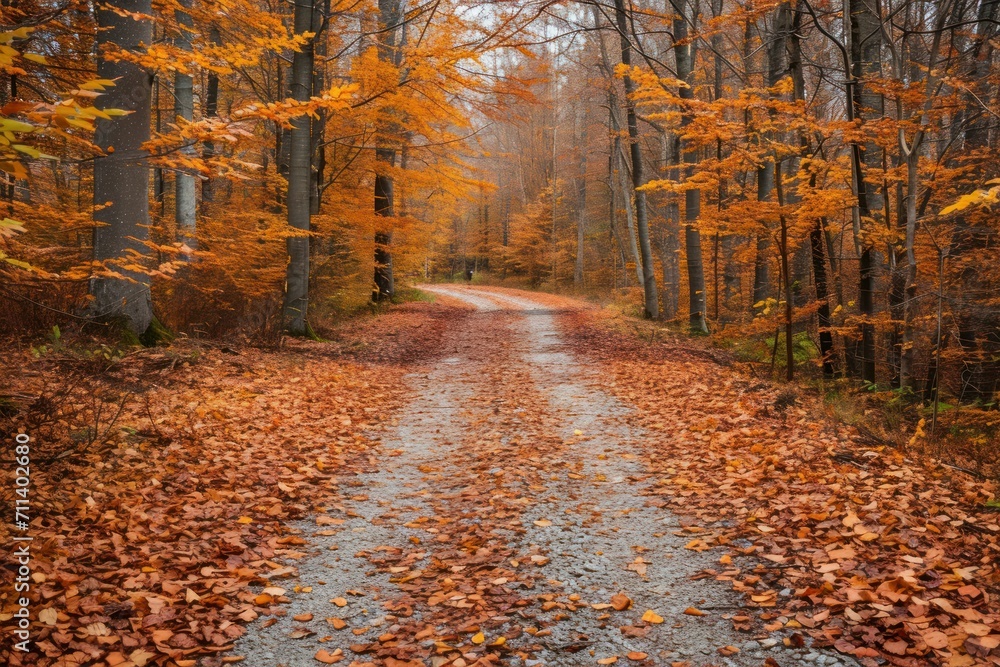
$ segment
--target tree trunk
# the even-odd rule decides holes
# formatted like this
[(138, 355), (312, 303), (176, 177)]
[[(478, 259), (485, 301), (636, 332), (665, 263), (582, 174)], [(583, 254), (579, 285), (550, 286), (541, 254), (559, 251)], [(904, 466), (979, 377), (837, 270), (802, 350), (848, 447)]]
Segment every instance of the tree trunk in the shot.
[[(701, 333), (709, 333), (706, 318), (706, 290), (700, 233), (696, 224), (700, 213), (700, 190), (695, 188), (685, 190), (685, 241), (689, 290), (689, 324), (692, 332)], [(678, 80), (690, 81), (693, 71), (695, 52), (692, 43), (687, 43), (688, 29), (686, 20), (682, 14), (674, 20), (674, 48)], [(693, 175), (697, 161), (697, 149), (684, 147), (683, 160), (686, 165), (684, 177), (689, 178)], [(684, 101), (693, 99), (693, 87), (684, 86), (679, 88), (679, 97)], [(686, 108), (682, 111), (681, 124), (682, 129), (692, 122), (692, 112)]]
[[(175, 221), (177, 228), (178, 240), (192, 249), (197, 247), (196, 226), (196, 189), (195, 176), (182, 170), (177, 170), (175, 180)], [(192, 76), (177, 69), (174, 76), (175, 117), (189, 123), (194, 119), (194, 101)], [(192, 24), (191, 16), (185, 11), (177, 10), (175, 16), (181, 29), (175, 43), (181, 51), (190, 52), (192, 48), (190, 28)], [(191, 157), (195, 155), (195, 146), (181, 148), (182, 154)], [(181, 6), (187, 9), (191, 7), (191, 0), (180, 0)]]
[(815, 224), (810, 233), (811, 255), (816, 296), (819, 307), (817, 311), (821, 358), (824, 377), (831, 378), (835, 376), (835, 370), (832, 335), (828, 286), (824, 254), (824, 240), (823, 236), (826, 225), (826, 218), (817, 218)]
[[(876, 120), (883, 115), (882, 97), (865, 84), (867, 79), (881, 76), (881, 59), (882, 37), (880, 17), (876, 15), (870, 0), (848, 0), (850, 15), (850, 45), (852, 65), (851, 76), (854, 82), (853, 98), (850, 103), (856, 113), (866, 122)], [(876, 256), (872, 244), (864, 240), (861, 244), (860, 263), (859, 306), (862, 319), (860, 360), (862, 380), (869, 383), (876, 382), (875, 332), (872, 320), (874, 315), (875, 273)], [(882, 206), (881, 197), (864, 172), (881, 169), (881, 162), (878, 146), (868, 141), (864, 147), (855, 144), (858, 155), (854, 165), (858, 211), (857, 232)]]
[[(405, 38), (405, 28), (402, 23), (402, 0), (378, 0), (380, 36), (377, 55), (381, 61), (390, 63), (399, 68), (402, 56), (402, 43)], [(394, 218), (394, 185), (391, 170), (395, 167), (396, 151), (384, 137), (376, 150), (376, 174), (374, 190), (374, 213), (381, 218)], [(375, 232), (375, 256), (373, 301), (378, 302), (392, 298), (395, 293), (394, 275), (391, 249), (392, 237), (392, 223), (388, 222)]]
[(574, 269), (574, 284), (578, 287), (582, 287), (584, 283), (584, 248), (586, 217), (586, 206), (587, 202), (586, 193), (587, 140), (586, 113), (584, 110), (579, 133), (577, 191), (577, 232), (576, 255)]
[[(666, 320), (673, 320), (677, 315), (679, 304), (680, 276), (679, 225), (679, 207), (676, 193), (666, 194), (663, 215), (664, 222), (658, 234), (663, 288), (661, 295), (662, 305), (661, 317)], [(675, 133), (660, 128), (662, 151), (662, 163), (668, 179), (675, 182), (679, 179), (679, 140)]]
[(905, 289), (903, 303), (903, 331), (901, 344), (899, 373), (900, 387), (914, 389), (914, 317), (916, 308), (917, 288), (917, 268), (915, 250), (915, 240), (917, 213), (918, 165), (920, 150), (919, 142), (910, 147), (910, 154), (906, 157), (907, 173), (906, 218), (905, 231), (905, 248), (906, 258)]
[[(788, 223), (784, 213), (779, 213), (780, 231), (780, 248), (781, 271), (785, 296), (785, 323), (786, 381), (792, 381), (794, 374), (793, 331), (793, 298), (789, 268)], [(784, 207), (785, 203), (781, 165), (779, 162), (775, 167), (775, 173), (778, 203), (780, 207)]]
[[(286, 273), (286, 290), (284, 308), (286, 330), (293, 335), (304, 335), (309, 331), (307, 322), (310, 261), (310, 243), (307, 234), (310, 228), (311, 139), (310, 119), (306, 114), (292, 118), (288, 149), (289, 161), (287, 199), (287, 220), (295, 235), (287, 238), (288, 262)], [(308, 101), (311, 95), (314, 62), (313, 43), (311, 39), (293, 54), (290, 91), (292, 99), (302, 102)], [(313, 31), (314, 4), (316, 0), (297, 0), (294, 11), (294, 33), (298, 35)]]
[(644, 272), (636, 234), (635, 211), (633, 204), (632, 189), (629, 184), (625, 169), (624, 156), (622, 152), (620, 139), (616, 136), (614, 140), (614, 157), (619, 159), (615, 160), (617, 168), (613, 169), (617, 175), (617, 180), (626, 214), (626, 222), (630, 252), (636, 273), (638, 285), (644, 285)]
[[(131, 111), (129, 115), (113, 119), (97, 121), (95, 143), (106, 153), (94, 161), (94, 203), (99, 209), (94, 212), (95, 227), (93, 238), (95, 260), (136, 262), (127, 256), (132, 252), (143, 253), (146, 249), (142, 242), (148, 237), (149, 217), (149, 178), (148, 155), (141, 147), (150, 137), (151, 105), (151, 77), (148, 72), (125, 60), (111, 61), (101, 58), (98, 62), (99, 78), (116, 80), (116, 85), (94, 101), (97, 109), (116, 108)], [(90, 288), (94, 299), (90, 312), (97, 318), (121, 318), (134, 333), (144, 333), (153, 319), (150, 296), (150, 280), (148, 275), (114, 266), (122, 278), (93, 278)], [(150, 0), (112, 0), (98, 8), (98, 49), (110, 44), (136, 52), (152, 42), (152, 26), (148, 20), (132, 18), (152, 13)]]
[[(218, 74), (213, 71), (208, 71), (203, 109), (203, 117), (208, 118), (214, 118), (218, 116), (219, 78)], [(209, 207), (215, 200), (214, 179), (210, 173), (202, 182), (201, 191), (201, 212), (203, 216), (208, 213)], [(203, 159), (208, 163), (215, 155), (215, 143), (206, 141), (203, 148)], [(221, 43), (221, 36), (219, 30), (214, 26), (210, 29), (211, 41), (215, 44)]]
[(623, 80), (626, 96), (627, 123), (628, 127), (637, 231), (643, 269), (644, 315), (648, 318), (659, 318), (659, 303), (649, 231), (646, 192), (640, 189), (645, 183), (643, 165), (635, 105), (634, 94), (636, 87), (628, 71), (631, 67), (631, 44), (629, 40), (628, 20), (623, 0), (615, 0), (616, 19), (621, 43), (621, 61), (626, 70)]
[[(320, 109), (312, 120), (311, 153), (312, 167), (310, 189), (310, 210), (313, 215), (319, 214), (322, 206), (322, 197), (326, 166), (325, 158), (324, 135), (327, 122), (327, 114), (325, 110)], [(330, 15), (331, 5), (330, 0), (317, 0), (315, 6), (313, 25), (318, 34), (313, 39), (315, 55), (322, 66), (314, 68), (312, 85), (313, 95), (321, 95), (326, 86), (326, 77), (327, 36), (325, 33), (328, 27), (326, 17)]]
[[(373, 301), (378, 302), (391, 298), (394, 294), (394, 276), (391, 251), (392, 233), (387, 229), (379, 229), (375, 235), (375, 263)], [(394, 217), (394, 184), (392, 176), (386, 173), (386, 169), (394, 167), (396, 155), (396, 150), (389, 148), (376, 148), (376, 161), (379, 165), (380, 171), (375, 177), (374, 211), (377, 216), (388, 218)]]
[[(959, 105), (960, 121), (965, 109), (991, 109), (995, 107), (996, 90), (990, 76), (1000, 3), (993, 0), (981, 0), (977, 9), (975, 30), (968, 53), (969, 62), (966, 80), (979, 88), (968, 88), (962, 97), (964, 104)], [(975, 397), (989, 400), (993, 395), (979, 390), (990, 382), (981, 382), (985, 369), (975, 330), (989, 331), (998, 325), (996, 316), (990, 317), (969, 304), (966, 295), (985, 289), (979, 272), (968, 267), (959, 274), (959, 295), (956, 305), (960, 333), (959, 340), (963, 341), (963, 394), (967, 394), (966, 386), (971, 385), (975, 390)], [(966, 153), (980, 153), (991, 144), (991, 127), (993, 132), (992, 143), (996, 143), (996, 122), (991, 114), (979, 113), (965, 124), (963, 148)], [(983, 247), (984, 239), (970, 230), (966, 214), (958, 213), (951, 239), (951, 255), (960, 259)], [(973, 176), (980, 184), (997, 176), (996, 160), (979, 160)]]

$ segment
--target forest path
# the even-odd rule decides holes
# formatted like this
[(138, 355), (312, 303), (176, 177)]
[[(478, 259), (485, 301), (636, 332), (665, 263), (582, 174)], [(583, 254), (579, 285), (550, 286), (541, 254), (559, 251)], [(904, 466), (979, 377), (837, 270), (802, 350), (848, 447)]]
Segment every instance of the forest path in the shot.
[[(562, 341), (555, 312), (525, 294), (457, 286), (429, 286), (423, 289), (471, 305), (477, 311), (452, 323), (437, 361), (414, 368), (408, 377), (412, 398), (361, 475), (340, 480), (344, 502), (294, 526), (307, 542), (310, 555), (292, 562), (299, 576), (286, 614), (268, 627), (258, 620), (235, 648), (252, 667), (303, 667), (324, 662), (364, 665), (554, 665), (621, 664), (762, 665), (772, 655), (780, 665), (855, 663), (834, 653), (784, 648), (776, 634), (735, 631), (732, 617), (740, 615), (739, 598), (722, 583), (691, 576), (717, 565), (718, 554), (684, 549), (690, 538), (675, 515), (646, 502), (643, 492), (652, 478), (643, 459), (642, 432), (630, 424), (630, 409), (601, 388), (602, 372), (581, 362)], [(703, 611), (702, 617), (684, 613), (689, 607)]]

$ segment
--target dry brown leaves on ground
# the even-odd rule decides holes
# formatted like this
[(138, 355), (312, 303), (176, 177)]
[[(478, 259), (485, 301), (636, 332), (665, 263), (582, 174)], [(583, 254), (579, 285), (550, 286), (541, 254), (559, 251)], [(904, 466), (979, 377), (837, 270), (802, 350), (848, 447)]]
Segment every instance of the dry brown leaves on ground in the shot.
[[(292, 341), (283, 352), (194, 349), (148, 350), (127, 357), (104, 374), (73, 373), (76, 357), (22, 355), (20, 373), (11, 373), (0, 393), (20, 400), (20, 412), (8, 416), (3, 429), (14, 432), (23, 421), (34, 423), (31, 501), (33, 652), (10, 651), (12, 637), (4, 635), (0, 663), (12, 665), (108, 665), (116, 667), (211, 664), (244, 633), (244, 625), (283, 601), (281, 581), (293, 571), (275, 561), (295, 555), (303, 540), (286, 532), (284, 523), (336, 498), (340, 486), (373, 445), (368, 436), (396, 406), (402, 393), (400, 361), (437, 349), (436, 340), (449, 319), (463, 316), (464, 309), (417, 303), (353, 325), (344, 346)], [(0, 626), (12, 631), (14, 570), (0, 569)], [(100, 437), (91, 437), (68, 416), (92, 419)], [(107, 394), (116, 397), (110, 405), (94, 407), (90, 399)], [(0, 527), (0, 539), (10, 545), (9, 522)], [(73, 391), (59, 391), (69, 376), (75, 377)], [(266, 587), (263, 593), (251, 591), (250, 584)]]
[(637, 340), (603, 315), (570, 311), (562, 319), (567, 337), (581, 353), (596, 359), (611, 372), (608, 388), (637, 409), (636, 416), (648, 435), (645, 447), (651, 469), (661, 477), (651, 501), (689, 519), (690, 549), (721, 547), (719, 567), (703, 574), (731, 583), (770, 630), (784, 629), (814, 637), (820, 646), (832, 646), (870, 666), (882, 660), (894, 665), (1000, 665), (1000, 517), (984, 504), (998, 492), (995, 486), (900, 451), (862, 445), (848, 427), (833, 423), (810, 398), (784, 406), (777, 387), (739, 377), (729, 369), (707, 360), (705, 354), (679, 350), (676, 345)]

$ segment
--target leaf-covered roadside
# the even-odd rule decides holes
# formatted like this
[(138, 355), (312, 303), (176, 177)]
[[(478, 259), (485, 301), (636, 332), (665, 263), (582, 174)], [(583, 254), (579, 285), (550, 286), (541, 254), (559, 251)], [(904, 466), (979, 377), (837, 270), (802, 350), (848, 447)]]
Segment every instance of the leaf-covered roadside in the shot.
[(865, 445), (849, 428), (828, 420), (814, 401), (782, 392), (781, 388), (743, 378), (694, 350), (639, 339), (608, 316), (590, 311), (570, 311), (562, 315), (565, 334), (579, 353), (589, 355), (609, 372), (607, 389), (637, 408), (635, 415), (649, 436), (641, 445), (652, 470), (661, 477), (653, 501), (692, 521), (690, 549), (720, 548), (719, 568), (705, 574), (730, 583), (769, 631), (785, 628), (853, 656), (872, 667), (882, 660), (894, 665), (1000, 665), (1000, 517), (985, 504), (997, 494), (996, 486), (900, 451)]
[[(337, 498), (340, 486), (374, 444), (372, 438), (404, 397), (403, 366), (390, 359), (410, 359), (433, 350), (448, 319), (462, 316), (463, 310), (439, 305), (412, 304), (344, 328), (343, 343), (292, 342), (280, 353), (253, 349), (149, 350), (128, 356), (100, 377), (86, 378), (70, 393), (57, 392), (79, 360), (68, 355), (7, 356), (20, 362), (0, 391), (21, 401), (21, 417), (56, 397), (67, 404), (57, 406), (52, 420), (32, 436), (58, 441), (36, 441), (31, 493), (33, 653), (13, 652), (5, 632), (1, 662), (12, 665), (105, 665), (116, 666), (221, 664), (220, 654), (244, 633), (243, 625), (284, 600), (280, 596), (260, 595), (258, 588), (291, 575), (293, 569), (275, 562), (294, 554), (302, 539), (286, 533), (285, 523)], [(108, 438), (81, 445), (64, 415), (78, 414), (73, 403), (110, 389), (127, 398)], [(0, 569), (0, 619), (6, 632), (11, 628), (13, 570)], [(9, 543), (9, 526), (4, 522), (0, 538)]]

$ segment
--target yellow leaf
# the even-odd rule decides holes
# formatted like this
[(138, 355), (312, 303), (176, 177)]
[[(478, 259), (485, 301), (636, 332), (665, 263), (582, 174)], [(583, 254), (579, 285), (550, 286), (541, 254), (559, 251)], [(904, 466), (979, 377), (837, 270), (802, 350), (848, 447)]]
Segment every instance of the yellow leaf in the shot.
[(7, 118), (0, 118), (0, 132), (31, 132), (35, 129), (34, 126), (27, 123)]
[(37, 158), (41, 157), (41, 152), (29, 146), (21, 144), (13, 144), (12, 147), (13, 149), (25, 154), (29, 155), (30, 157)]
[(485, 636), (483, 632), (477, 632), (471, 639), (472, 643), (479, 645), (485, 642)]
[(236, 521), (240, 524), (249, 524), (253, 522), (253, 518), (246, 516), (242, 516)]
[(129, 655), (129, 659), (138, 667), (145, 667), (151, 658), (155, 657), (155, 654), (149, 652), (142, 649), (137, 649)]
[(643, 615), (641, 620), (650, 623), (655, 624), (659, 624), (663, 623), (664, 619), (653, 611), (648, 609)]

